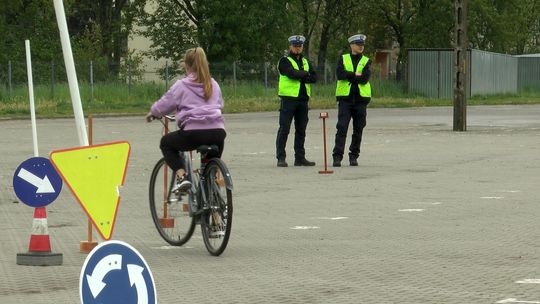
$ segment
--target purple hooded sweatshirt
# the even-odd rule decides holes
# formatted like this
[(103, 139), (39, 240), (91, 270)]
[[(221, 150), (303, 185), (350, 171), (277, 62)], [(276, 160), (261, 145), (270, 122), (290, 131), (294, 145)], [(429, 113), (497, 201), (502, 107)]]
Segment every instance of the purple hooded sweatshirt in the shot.
[(189, 74), (184, 78), (177, 81), (172, 85), (168, 92), (152, 105), (151, 110), (152, 115), (156, 117), (161, 117), (176, 110), (175, 116), (178, 126), (186, 130), (217, 129), (225, 129), (224, 124), (224, 120), (221, 110), (223, 107), (224, 103), (219, 85), (213, 78), (211, 79), (212, 87), (212, 96), (205, 101), (204, 94), (203, 84), (196, 82), (194, 74)]

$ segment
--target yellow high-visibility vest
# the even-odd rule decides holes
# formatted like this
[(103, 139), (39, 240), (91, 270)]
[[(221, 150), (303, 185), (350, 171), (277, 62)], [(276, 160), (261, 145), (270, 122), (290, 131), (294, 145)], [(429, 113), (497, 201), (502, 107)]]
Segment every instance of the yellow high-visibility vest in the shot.
[[(294, 97), (298, 97), (300, 91), (301, 81), (297, 79), (290, 78), (285, 75), (280, 74), (279, 80), (278, 91), (278, 95), (281, 96)], [(287, 58), (291, 63), (295, 70), (299, 70), (299, 67), (295, 60), (289, 56)], [(309, 72), (309, 65), (307, 59), (302, 58), (303, 66), (305, 71)], [(305, 83), (307, 96), (311, 96), (311, 91), (310, 84)]]
[[(351, 83), (347, 80), (338, 80), (336, 90), (336, 96), (349, 96), (351, 87)], [(354, 72), (351, 54), (342, 54), (343, 63), (345, 71)], [(371, 87), (369, 81), (365, 84), (358, 84), (359, 88), (360, 96), (363, 97), (371, 97)], [(362, 55), (355, 72), (361, 73), (366, 64), (368, 63), (369, 59), (368, 57)]]

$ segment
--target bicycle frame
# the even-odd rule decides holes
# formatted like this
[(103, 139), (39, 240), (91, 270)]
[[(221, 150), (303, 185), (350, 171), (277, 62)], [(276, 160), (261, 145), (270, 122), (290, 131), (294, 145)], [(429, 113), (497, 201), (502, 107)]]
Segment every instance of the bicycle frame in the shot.
[(189, 213), (191, 217), (198, 215), (203, 212), (204, 208), (205, 207), (200, 205), (207, 201), (206, 193), (203, 191), (205, 178), (201, 173), (204, 172), (204, 164), (202, 161), (202, 154), (201, 157), (201, 165), (199, 169), (193, 169), (192, 164), (191, 153), (184, 152), (184, 158), (187, 175), (187, 178), (192, 182), (192, 186), (190, 191), (189, 200), (190, 207)]
[[(177, 182), (176, 173), (169, 169), (164, 158), (160, 159), (152, 171), (150, 182), (150, 205), (152, 217), (158, 231), (165, 241), (174, 246), (183, 246), (191, 237), (196, 225), (200, 225), (204, 244), (210, 254), (216, 256), (220, 255), (225, 249), (228, 243), (231, 230), (233, 209), (232, 200), (232, 193), (233, 189), (232, 178), (226, 165), (220, 158), (216, 157), (219, 152), (216, 146), (202, 145), (196, 148), (201, 164), (194, 169), (192, 151), (182, 153), (186, 178), (191, 182), (191, 188), (181, 192), (171, 191)], [(164, 133), (168, 132), (168, 122), (170, 118), (161, 120), (164, 126)], [(163, 195), (159, 194), (159, 189), (163, 189)]]
[[(201, 153), (200, 160), (201, 166), (197, 169), (193, 169), (192, 164), (191, 153), (185, 152), (184, 153), (186, 172), (188, 172), (188, 178), (192, 183), (189, 199), (190, 207), (190, 216), (196, 216), (202, 213), (208, 208), (207, 204), (208, 200), (208, 192), (206, 188), (206, 180), (203, 174), (207, 163), (212, 159), (208, 159), (206, 155)], [(228, 175), (222, 177), (226, 188), (232, 191), (232, 181), (229, 173)]]

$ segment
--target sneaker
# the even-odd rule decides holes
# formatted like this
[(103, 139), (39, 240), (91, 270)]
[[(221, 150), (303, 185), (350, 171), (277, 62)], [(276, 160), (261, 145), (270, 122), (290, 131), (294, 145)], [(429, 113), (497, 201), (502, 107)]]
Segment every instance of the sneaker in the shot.
[(333, 161), (333, 167), (341, 167), (341, 160), (335, 159)]
[(172, 190), (172, 192), (177, 194), (180, 193), (186, 193), (191, 188), (192, 184), (189, 180), (188, 181), (184, 175), (176, 180), (176, 184), (174, 186)]
[(303, 158), (304, 159), (299, 159), (295, 160), (294, 165), (295, 166), (315, 166), (315, 162), (309, 161), (307, 159)]
[(350, 166), (358, 166), (358, 162), (357, 159), (351, 159), (349, 160)]
[(288, 165), (286, 161), (284, 160), (286, 159), (278, 159), (277, 163), (277, 167), (288, 167)]

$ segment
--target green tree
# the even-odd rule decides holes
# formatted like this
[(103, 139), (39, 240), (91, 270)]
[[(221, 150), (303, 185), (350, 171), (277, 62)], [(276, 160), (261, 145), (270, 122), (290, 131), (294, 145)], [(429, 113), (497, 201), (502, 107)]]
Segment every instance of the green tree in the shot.
[(452, 47), (454, 23), (454, 0), (419, 0), (413, 2), (413, 7), (416, 12), (415, 16), (411, 19), (411, 23), (407, 34), (409, 42), (407, 43), (409, 47), (424, 48), (447, 48)]
[(538, 50), (537, 40), (539, 33), (539, 24), (540, 4), (538, 0), (471, 0), (469, 7), (469, 38), (471, 47), (489, 51), (513, 54), (521, 54)]
[(174, 0), (161, 0), (159, 1), (149, 0), (146, 4), (148, 11), (142, 9), (139, 13), (140, 18), (138, 24), (143, 28), (135, 33), (142, 35), (151, 39), (151, 52), (145, 54), (158, 58), (170, 58), (178, 62), (185, 51), (185, 50), (196, 45), (197, 38), (197, 25), (200, 19), (197, 12), (190, 6), (186, 8), (184, 3)]
[(127, 42), (129, 36), (132, 32), (135, 20), (144, 6), (144, 1), (108, 0), (96, 0), (92, 1), (78, 0), (72, 0), (68, 8), (68, 18), (70, 34), (75, 38), (76, 42), (81, 42), (79, 51), (82, 53), (89, 47), (88, 43), (93, 41), (92, 50), (100, 53), (86, 53), (84, 57), (102, 57), (106, 58), (110, 71), (116, 76), (120, 70), (120, 64), (122, 59), (128, 55)]
[(358, 6), (355, 1), (343, 0), (324, 0), (324, 7), (320, 24), (320, 30), (318, 54), (317, 59), (319, 67), (319, 71), (323, 72), (326, 68), (327, 55), (330, 44), (334, 41), (339, 45), (339, 41), (346, 41), (347, 35), (354, 34), (360, 31), (357, 28), (359, 24), (355, 22), (355, 18), (359, 10)]
[(32, 1), (2, 1), (0, 4), (0, 37), (2, 37), (2, 42), (0, 45), (0, 64), (4, 64), (12, 60), (13, 76), (13, 82), (26, 82), (25, 47), (25, 39), (30, 40), (35, 83), (50, 75), (49, 69), (39, 64), (44, 62), (48, 63), (53, 60), (61, 59), (61, 47), (59, 41), (59, 36), (54, 13), (54, 8), (51, 2), (46, 0), (34, 0)]
[(396, 76), (397, 79), (401, 79), (403, 65), (406, 54), (405, 49), (409, 47), (408, 42), (413, 33), (412, 30), (412, 23), (418, 12), (417, 8), (414, 0), (370, 0), (366, 2), (370, 16), (366, 15), (372, 24), (380, 23), (390, 40), (396, 42), (399, 48)]
[(285, 29), (286, 0), (272, 0), (250, 1), (232, 0), (228, 1), (208, 0), (189, 1), (185, 0), (148, 0), (149, 7), (155, 10), (145, 13), (146, 17), (139, 23), (146, 28), (141, 33), (152, 40), (152, 54), (158, 57), (167, 57), (178, 60), (187, 49), (195, 45), (201, 46), (206, 50), (209, 60), (213, 62), (231, 62), (237, 60), (249, 62), (254, 61), (263, 61), (273, 59), (279, 52), (275, 46), (281, 44), (281, 40), (288, 32), (279, 32)]

